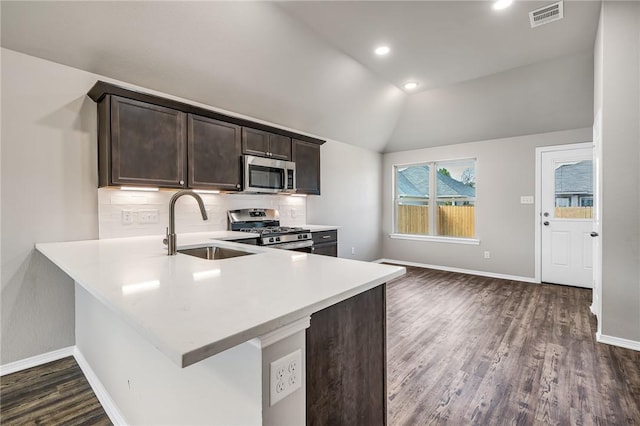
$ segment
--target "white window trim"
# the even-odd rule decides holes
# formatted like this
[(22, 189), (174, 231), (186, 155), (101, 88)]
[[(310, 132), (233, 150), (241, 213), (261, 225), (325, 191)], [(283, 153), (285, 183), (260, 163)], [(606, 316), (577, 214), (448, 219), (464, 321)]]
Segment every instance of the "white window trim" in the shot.
[[(388, 235), (393, 239), (412, 240), (419, 241), (438, 242), (469, 245), (480, 245), (480, 239), (476, 238), (467, 238), (443, 236), (415, 234), (403, 234), (395, 232), (397, 228), (397, 200), (396, 196), (397, 184), (396, 180), (397, 176), (397, 168), (402, 167), (408, 167), (429, 164), (434, 164), (451, 161), (466, 160), (464, 159), (473, 160), (476, 168), (476, 177), (477, 175), (477, 157), (470, 157), (468, 158), (424, 161), (407, 163), (391, 164), (392, 176), (391, 182), (392, 184), (392, 197), (393, 201), (391, 219), (392, 220), (391, 229), (395, 231)], [(437, 185), (430, 185), (430, 189), (429, 200), (436, 200), (436, 193)], [(436, 167), (430, 167), (430, 182), (437, 178), (436, 173)], [(430, 229), (435, 229), (435, 215), (430, 215)], [(475, 229), (477, 229), (477, 216), (474, 214), (474, 219)], [(477, 197), (474, 197), (474, 206), (477, 206)]]
[(479, 245), (481, 240), (474, 238), (464, 238), (456, 237), (436, 236), (427, 235), (409, 234), (404, 234), (392, 233), (388, 236), (393, 239), (411, 240), (420, 241), (438, 242), (459, 244), (468, 245)]

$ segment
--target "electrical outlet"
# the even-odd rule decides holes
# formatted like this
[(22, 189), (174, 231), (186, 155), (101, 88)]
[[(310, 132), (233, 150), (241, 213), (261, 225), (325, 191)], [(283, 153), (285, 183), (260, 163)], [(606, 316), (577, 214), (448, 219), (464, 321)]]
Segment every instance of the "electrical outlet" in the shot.
[(146, 209), (142, 210), (138, 210), (138, 219), (139, 223), (158, 223), (158, 210), (156, 209)]
[(351, 250), (351, 254), (354, 255), (355, 255), (355, 247), (352, 247)]
[(301, 369), (302, 363), (302, 353), (300, 349), (275, 361), (270, 364), (270, 406), (272, 406), (302, 386), (302, 373)]
[(484, 259), (490, 259), (490, 251), (484, 251)]
[(125, 209), (121, 210), (121, 224), (124, 225), (129, 225), (133, 223), (133, 211), (129, 209)]

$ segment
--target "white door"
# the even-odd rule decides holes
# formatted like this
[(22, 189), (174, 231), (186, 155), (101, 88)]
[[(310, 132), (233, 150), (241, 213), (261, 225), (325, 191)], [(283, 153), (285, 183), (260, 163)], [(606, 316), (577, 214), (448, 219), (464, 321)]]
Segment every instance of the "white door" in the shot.
[(593, 148), (581, 148), (542, 152), (541, 159), (541, 203), (542, 211), (541, 218), (541, 278), (543, 282), (591, 288), (593, 280), (593, 243), (591, 235), (593, 224)]

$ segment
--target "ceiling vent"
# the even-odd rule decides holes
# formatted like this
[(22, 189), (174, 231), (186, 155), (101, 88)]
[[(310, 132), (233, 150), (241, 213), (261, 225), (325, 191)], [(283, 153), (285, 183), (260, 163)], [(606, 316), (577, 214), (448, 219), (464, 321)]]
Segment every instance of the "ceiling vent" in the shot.
[(531, 28), (533, 28), (559, 20), (563, 18), (563, 1), (559, 1), (559, 2), (548, 5), (536, 10), (529, 12), (529, 17)]

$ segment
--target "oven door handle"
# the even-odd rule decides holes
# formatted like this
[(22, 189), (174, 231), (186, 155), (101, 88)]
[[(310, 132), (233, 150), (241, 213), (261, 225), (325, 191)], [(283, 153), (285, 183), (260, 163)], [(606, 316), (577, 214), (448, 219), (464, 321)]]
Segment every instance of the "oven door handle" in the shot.
[(304, 241), (298, 241), (287, 243), (283, 243), (269, 246), (265, 246), (267, 247), (290, 250), (302, 248), (311, 247), (313, 246), (313, 240), (308, 240)]

